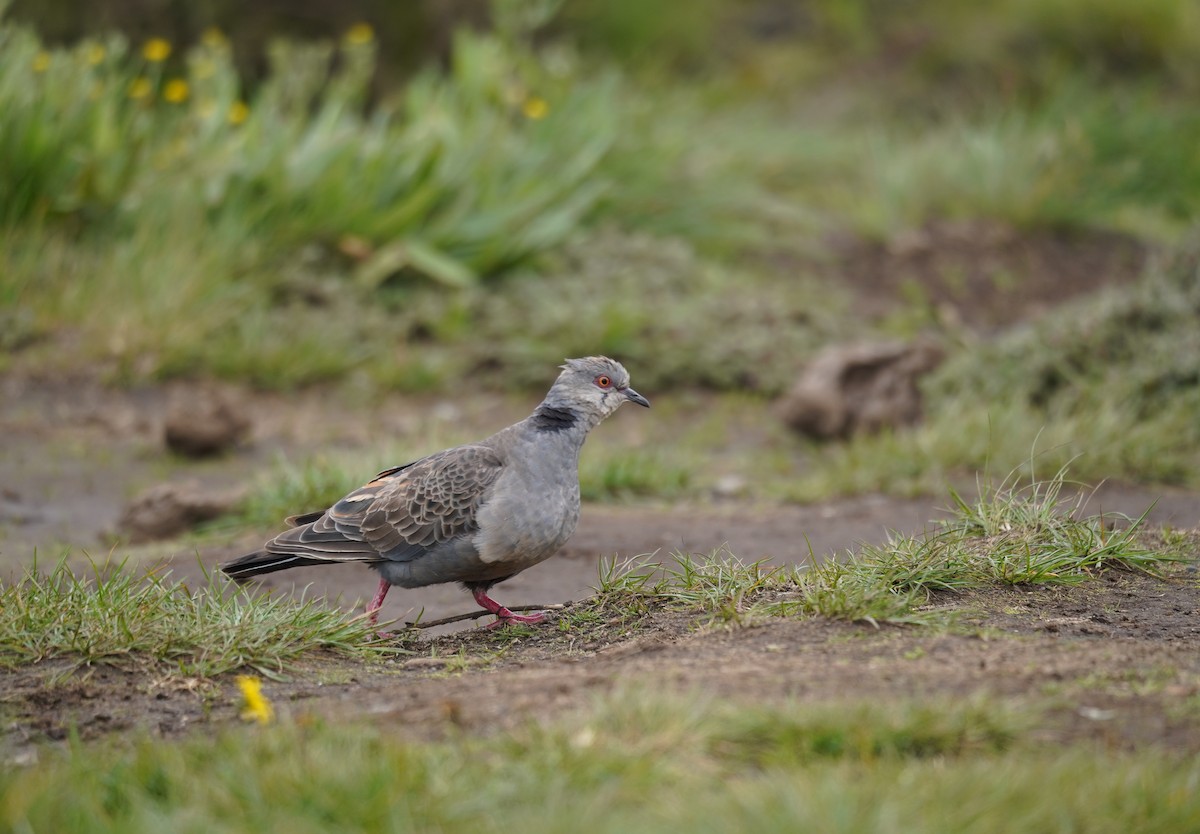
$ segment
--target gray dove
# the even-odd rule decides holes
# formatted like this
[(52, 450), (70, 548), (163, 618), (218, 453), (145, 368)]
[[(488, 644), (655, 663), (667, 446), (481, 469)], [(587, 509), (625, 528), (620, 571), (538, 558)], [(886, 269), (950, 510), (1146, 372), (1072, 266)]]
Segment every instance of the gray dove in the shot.
[(488, 596), (489, 588), (551, 557), (572, 536), (580, 515), (579, 454), (589, 432), (627, 401), (649, 408), (649, 401), (629, 386), (629, 374), (621, 364), (604, 356), (569, 359), (544, 399), (529, 417), (479, 442), (455, 447), (379, 473), (373, 480), (346, 495), (329, 509), (288, 518), (292, 527), (266, 543), (263, 548), (220, 566), (224, 573), (236, 580), (299, 566), (361, 561), (381, 575), (377, 593), (366, 609), (373, 624), (391, 585), (412, 588), (457, 581), (472, 593), (476, 602), (498, 618), (495, 624), (541, 622), (545, 614), (517, 615)]

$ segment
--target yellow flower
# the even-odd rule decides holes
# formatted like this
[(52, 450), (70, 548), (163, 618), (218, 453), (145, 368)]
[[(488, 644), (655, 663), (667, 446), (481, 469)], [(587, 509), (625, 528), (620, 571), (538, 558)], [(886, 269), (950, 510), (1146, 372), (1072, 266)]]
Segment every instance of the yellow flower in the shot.
[(249, 108), (243, 101), (235, 101), (230, 107), (228, 115), (228, 121), (233, 125), (239, 125), (247, 119), (249, 114)]
[(216, 26), (205, 29), (201, 36), (201, 40), (204, 45), (210, 48), (218, 48), (226, 45), (228, 41), (224, 33)]
[(32, 63), (32, 68), (35, 73), (42, 73), (49, 69), (51, 62), (51, 55), (45, 51), (39, 51), (35, 56)]
[(355, 46), (359, 46), (371, 43), (375, 37), (374, 31), (370, 24), (363, 22), (354, 25), (345, 33), (345, 41), (349, 44)]
[(256, 721), (261, 724), (270, 723), (274, 718), (274, 709), (270, 702), (262, 692), (261, 680), (254, 676), (242, 675), (237, 677), (236, 682), (240, 690), (242, 698), (242, 705), (241, 718), (246, 721)]
[(163, 91), (163, 98), (168, 102), (174, 104), (178, 104), (187, 100), (189, 93), (189, 87), (187, 81), (180, 79), (171, 79), (165, 85)]
[(534, 120), (539, 120), (545, 117), (549, 111), (549, 104), (543, 99), (537, 96), (533, 96), (526, 99), (522, 106), (522, 112), (528, 118)]
[(87, 63), (92, 66), (96, 66), (103, 62), (107, 54), (104, 45), (93, 43), (89, 45), (85, 55)]
[(130, 83), (128, 93), (129, 97), (135, 99), (145, 99), (151, 92), (152, 86), (149, 80), (143, 77), (137, 77)]
[(160, 38), (152, 38), (143, 44), (142, 53), (143, 57), (148, 61), (154, 63), (159, 63), (166, 60), (171, 53), (172, 46), (167, 40)]

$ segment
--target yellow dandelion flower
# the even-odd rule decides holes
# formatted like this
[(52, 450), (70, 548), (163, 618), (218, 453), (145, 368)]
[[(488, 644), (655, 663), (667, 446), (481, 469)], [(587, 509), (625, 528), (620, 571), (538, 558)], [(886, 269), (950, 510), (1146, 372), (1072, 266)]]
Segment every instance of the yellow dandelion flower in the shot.
[(230, 124), (235, 125), (240, 125), (249, 117), (249, 107), (243, 102), (239, 100), (234, 102), (230, 107), (227, 118)]
[(152, 87), (151, 82), (147, 79), (143, 77), (137, 77), (129, 84), (128, 94), (131, 99), (144, 99), (151, 93)]
[(541, 97), (533, 96), (526, 99), (522, 105), (522, 112), (528, 118), (534, 120), (539, 120), (545, 117), (549, 111), (549, 104)]
[(106, 48), (100, 44), (93, 43), (88, 46), (85, 56), (87, 63), (92, 66), (96, 66), (103, 62), (107, 54)]
[(142, 49), (142, 55), (146, 60), (153, 63), (160, 63), (166, 60), (171, 53), (172, 48), (170, 42), (161, 38), (153, 38), (145, 42)]
[(35, 73), (43, 73), (49, 69), (51, 62), (51, 55), (45, 51), (39, 51), (35, 56), (32, 62), (32, 68)]
[(374, 31), (370, 24), (364, 22), (360, 22), (352, 26), (345, 34), (345, 41), (352, 46), (361, 46), (371, 43), (375, 37)]
[(206, 47), (213, 48), (217, 48), (225, 46), (228, 42), (227, 38), (223, 32), (216, 26), (205, 29), (201, 36), (201, 41)]
[(171, 79), (164, 85), (163, 92), (163, 99), (168, 102), (174, 104), (182, 103), (187, 100), (189, 93), (189, 87), (187, 81), (180, 79)]
[(261, 724), (270, 723), (274, 718), (274, 709), (270, 702), (262, 692), (262, 685), (260, 680), (254, 676), (242, 675), (237, 677), (236, 681), (242, 697), (242, 705), (241, 718), (246, 721), (256, 721)]

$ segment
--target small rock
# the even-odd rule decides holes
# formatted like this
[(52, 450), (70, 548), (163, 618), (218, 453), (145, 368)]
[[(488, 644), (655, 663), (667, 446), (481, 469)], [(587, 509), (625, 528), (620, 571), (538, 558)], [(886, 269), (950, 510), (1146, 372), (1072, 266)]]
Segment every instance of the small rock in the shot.
[(30, 767), (38, 764), (39, 760), (38, 749), (33, 746), (29, 746), (12, 753), (7, 759), (5, 763), (13, 767)]
[(912, 343), (890, 342), (841, 345), (826, 349), (809, 363), (791, 390), (782, 398), (777, 407), (780, 417), (794, 430), (821, 439), (844, 438), (861, 433), (874, 433), (883, 429), (916, 424), (922, 416), (921, 394), (917, 383), (920, 377), (937, 367), (945, 357), (941, 347), (930, 341), (917, 341)]
[(443, 401), (434, 405), (431, 411), (433, 419), (442, 422), (452, 423), (461, 419), (462, 415), (462, 411), (460, 407), (452, 402)]
[(228, 391), (210, 388), (190, 388), (175, 390), (170, 397), (164, 428), (164, 439), (168, 448), (177, 453), (194, 457), (214, 455), (227, 451), (245, 438), (252, 424), (244, 409)]
[(117, 531), (132, 543), (168, 538), (181, 534), (201, 522), (213, 519), (231, 511), (242, 498), (241, 491), (220, 491), (206, 490), (195, 483), (190, 482), (179, 484), (160, 484), (150, 488), (132, 499), (123, 512), (117, 524)]
[(727, 499), (739, 497), (745, 493), (748, 485), (746, 479), (739, 475), (735, 474), (727, 474), (717, 479), (712, 488), (713, 495), (717, 498)]

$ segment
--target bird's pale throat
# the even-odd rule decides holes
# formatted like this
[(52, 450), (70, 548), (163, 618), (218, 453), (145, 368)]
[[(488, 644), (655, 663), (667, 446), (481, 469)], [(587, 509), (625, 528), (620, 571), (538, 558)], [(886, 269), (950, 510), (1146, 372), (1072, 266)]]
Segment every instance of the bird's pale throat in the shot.
[(543, 404), (537, 408), (532, 416), (532, 424), (536, 430), (550, 432), (558, 432), (567, 430), (576, 425), (580, 418), (576, 412), (570, 409), (551, 406)]

